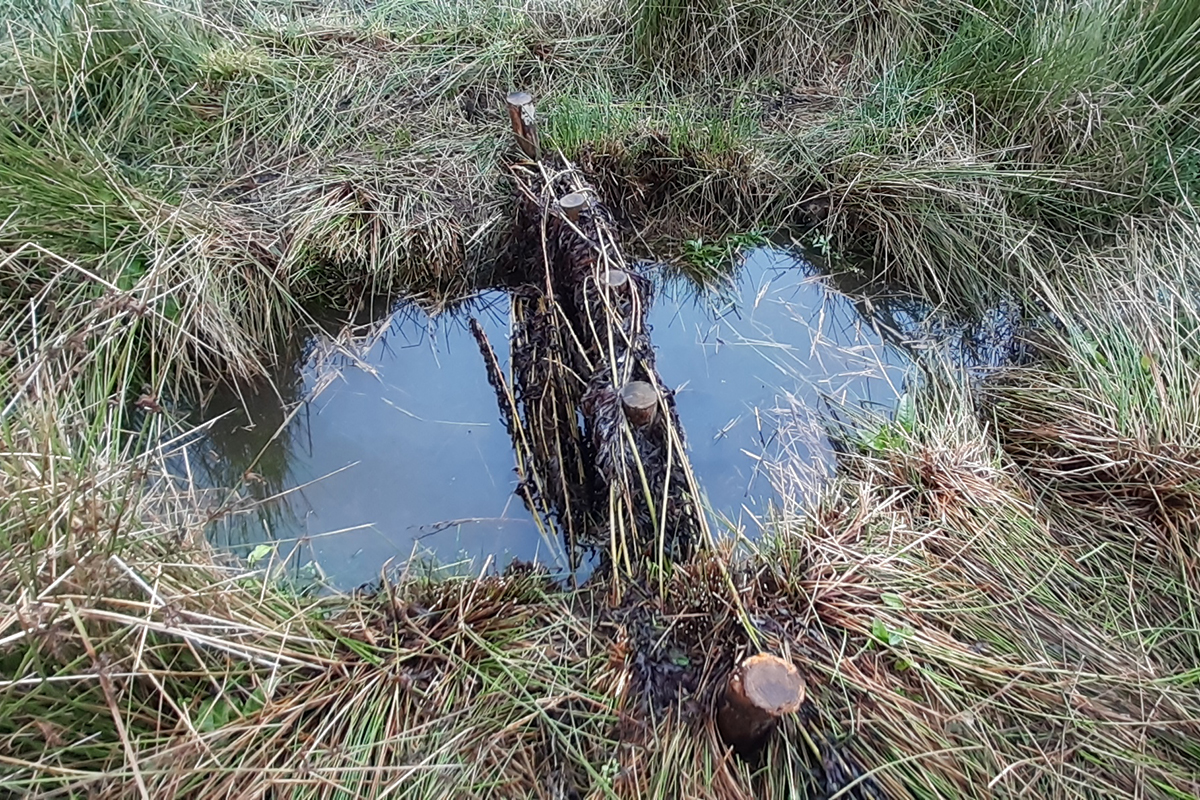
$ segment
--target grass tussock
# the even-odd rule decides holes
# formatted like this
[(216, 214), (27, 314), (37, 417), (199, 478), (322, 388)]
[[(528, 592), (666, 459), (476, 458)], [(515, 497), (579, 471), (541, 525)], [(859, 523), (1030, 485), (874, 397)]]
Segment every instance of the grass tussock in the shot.
[[(722, 544), (645, 586), (627, 585), (617, 605), (603, 585), (570, 593), (528, 567), (474, 580), (397, 575), (372, 592), (317, 597), (289, 584), (276, 557), (253, 573), (213, 555), (202, 532), (220, 504), (166, 462), (180, 446), (162, 413), (130, 413), (126, 404), (90, 400), (60, 388), (81, 363), (75, 349), (46, 348), (4, 373), (14, 403), (3, 426), (0, 636), (0, 736), (4, 786), (35, 797), (87, 792), (94, 796), (485, 797), (981, 797), (1030, 791), (1046, 797), (1190, 796), (1197, 774), (1196, 622), (1193, 502), (1186, 451), (1193, 433), (1190, 269), (1194, 228), (1183, 226), (1157, 232), (1131, 229), (1135, 255), (1095, 255), (1090, 273), (1111, 304), (1031, 331), (1035, 361), (988, 377), (977, 397), (973, 385), (936, 372), (911, 388), (910, 413), (846, 434), (837, 479), (814, 496), (804, 464), (784, 457), (773, 477), (787, 505), (751, 554)], [(785, 654), (802, 668), (809, 699), (757, 759), (739, 760), (720, 742), (710, 718), (726, 673), (743, 654), (761, 649)], [(67, 328), (44, 321), (31, 339), (55, 342)]]
[(773, 2), (574, 2), (512, 7), (481, 2), (306, 6), (241, 0), (196, 6), (139, 2), (10, 3), (0, 58), (5, 129), (0, 144), (0, 207), (10, 245), (32, 240), (71, 260), (88, 262), (108, 278), (166, 261), (186, 280), (221, 275), (213, 302), (254, 317), (263, 329), (287, 323), (290, 315), (265, 313), (260, 286), (274, 310), (287, 306), (280, 296), (351, 303), (366, 294), (405, 291), (444, 297), (483, 278), (506, 217), (504, 94), (517, 86), (540, 100), (546, 144), (577, 160), (642, 240), (676, 242), (716, 228), (732, 231), (814, 223), (842, 250), (872, 253), (892, 276), (918, 285), (931, 298), (968, 307), (1030, 281), (1041, 251), (1113, 241), (1127, 217), (1192, 209), (1200, 174), (1200, 76), (1191, 46), (1200, 20), (1188, 2), (1025, 5), (1008, 2), (796, 6)]
[[(1007, 442), (976, 416), (959, 388), (932, 383), (915, 396), (913, 422), (846, 453), (840, 478), (801, 516), (785, 516), (750, 558), (720, 548), (672, 571), (665, 587), (627, 587), (623, 604), (612, 608), (602, 589), (567, 593), (536, 571), (516, 569), (492, 578), (431, 581), (408, 574), (370, 594), (314, 598), (271, 579), (286, 566), (271, 562), (256, 575), (215, 560), (203, 539), (205, 502), (158, 465), (169, 446), (141, 454), (88, 447), (84, 458), (72, 431), (104, 428), (50, 399), (28, 406), (5, 430), (3, 624), (0, 632), (5, 782), (36, 797), (67, 789), (103, 796), (311, 796), (606, 797), (981, 796), (1026, 790), (1053, 797), (1123, 796), (1147, 788), (1150, 796), (1186, 796), (1196, 781), (1195, 649), (1200, 635), (1178, 551), (1145, 558), (1118, 518), (1103, 523), (1068, 503), (1050, 504), (1034, 494), (1027, 476), (1008, 468)], [(722, 745), (709, 720), (724, 675), (741, 654), (761, 648), (786, 654), (803, 668), (810, 699), (757, 761), (738, 760)], [(781, 488), (804, 477), (786, 460), (775, 475)]]
[[(1200, 582), (1194, 551), (1200, 530), (1200, 508), (1196, 500), (1199, 415), (1193, 388), (1198, 377), (1196, 308), (1197, 244), (1194, 227), (1168, 234), (1131, 231), (1131, 251), (1099, 255), (1083, 267), (1097, 277), (1095, 291), (1108, 293), (1114, 300), (1101, 311), (1077, 311), (1068, 318), (1075, 320), (1046, 344), (1045, 360), (1018, 382), (1000, 380), (988, 391), (988, 404), (1008, 454), (1047, 507), (1095, 530), (1098, 550), (1142, 565), (1156, 579), (1138, 586), (1136, 593), (1114, 609), (1114, 628), (1129, 624), (1138, 617), (1161, 619), (1182, 630), (1195, 629), (1194, 599)], [(1173, 653), (1173, 662), (1183, 669), (1194, 665), (1199, 651), (1191, 635), (1178, 635), (1159, 649)], [(1164, 265), (1151, 272), (1146, 264)]]
[[(178, 443), (160, 413), (125, 417), (126, 403), (87, 403), (57, 388), (75, 356), (62, 352), (42, 356), (24, 387), (26, 397), (4, 420), (1, 484), (0, 701), (0, 786), (24, 796), (53, 796), (65, 792), (99, 797), (326, 796), (528, 796), (549, 758), (577, 770), (593, 762), (595, 734), (610, 715), (608, 661), (563, 596), (537, 571), (478, 581), (431, 582), (413, 577), (361, 598), (318, 597), (281, 579), (288, 567), (274, 558), (256, 574), (214, 553), (203, 536), (220, 498), (197, 490), (178, 465)], [(6, 398), (15, 376), (5, 373)]]
[[(1049, 516), (1004, 468), (1004, 454), (972, 418), (957, 418), (894, 439), (886, 451), (850, 456), (839, 494), (826, 498), (808, 522), (800, 525), (809, 575), (805, 587), (816, 629), (805, 660), (819, 665), (816, 683), (829, 693), (818, 705), (826, 710), (844, 702), (839, 719), (854, 718), (857, 758), (881, 767), (877, 779), (892, 795), (975, 796), (1026, 791), (1053, 797), (1127, 796), (1149, 785), (1158, 796), (1194, 791), (1195, 703), (1191, 664), (1180, 660), (1175, 645), (1194, 647), (1196, 631), (1168, 608), (1172, 601), (1190, 602), (1163, 565), (1130, 563), (1127, 548), (1102, 548), (1108, 536), (1084, 519), (1063, 514)], [(1131, 585), (1148, 607), (1133, 609), (1112, 584)], [(962, 413), (957, 402), (948, 410), (935, 398), (924, 413)]]

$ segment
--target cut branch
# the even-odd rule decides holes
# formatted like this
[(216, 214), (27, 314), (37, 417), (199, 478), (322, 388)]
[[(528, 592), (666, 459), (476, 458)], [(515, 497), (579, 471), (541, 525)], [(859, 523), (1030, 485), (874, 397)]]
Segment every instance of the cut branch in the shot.
[(621, 291), (627, 290), (630, 284), (628, 275), (625, 271), (618, 269), (610, 269), (605, 272), (605, 282), (610, 290)]
[(659, 399), (659, 394), (651, 384), (643, 381), (631, 381), (623, 386), (620, 393), (626, 416), (632, 424), (638, 427), (645, 427), (654, 421)]
[(517, 144), (527, 157), (536, 161), (539, 157), (539, 151), (536, 124), (536, 114), (532, 95), (526, 92), (512, 92), (507, 97), (507, 102), (512, 128)]
[(730, 675), (717, 712), (718, 727), (723, 739), (741, 753), (751, 752), (760, 747), (782, 717), (798, 711), (805, 695), (805, 684), (796, 667), (790, 662), (773, 655), (761, 653), (746, 658)]
[(586, 206), (587, 200), (586, 196), (582, 193), (578, 192), (572, 192), (562, 197), (559, 201), (559, 205), (570, 221), (574, 222), (578, 222), (581, 210)]

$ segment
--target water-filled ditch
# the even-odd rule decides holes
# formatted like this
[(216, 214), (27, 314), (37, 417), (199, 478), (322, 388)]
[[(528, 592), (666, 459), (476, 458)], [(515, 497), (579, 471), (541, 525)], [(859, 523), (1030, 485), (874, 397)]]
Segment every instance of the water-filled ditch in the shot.
[[(378, 337), (366, 342), (339, 342), (322, 334), (297, 341), (268, 386), (213, 397), (205, 412), (211, 422), (201, 457), (212, 485), (238, 485), (254, 503), (217, 523), (213, 532), (219, 543), (250, 553), (256, 545), (274, 541), (296, 567), (311, 562), (336, 586), (351, 587), (377, 578), (384, 563), (401, 564), (412, 558), (478, 571), (490, 556), (500, 568), (515, 557), (565, 569), (558, 539), (541, 527), (515, 494), (514, 454), (467, 320), (477, 317), (503, 361), (508, 349), (508, 298), (502, 291), (480, 294), (462, 310), (432, 318), (412, 307), (400, 307)], [(651, 270), (658, 289), (650, 320), (660, 374), (676, 391), (677, 408), (689, 442), (692, 462), (719, 531), (742, 531), (751, 536), (775, 497), (763, 465), (778, 453), (780, 425), (786, 426), (789, 450), (817, 475), (832, 462), (833, 450), (819, 428), (821, 415), (837, 405), (888, 413), (901, 391), (908, 356), (850, 298), (832, 289), (828, 279), (795, 252), (766, 248), (751, 252), (725, 288), (699, 294), (688, 282)]]

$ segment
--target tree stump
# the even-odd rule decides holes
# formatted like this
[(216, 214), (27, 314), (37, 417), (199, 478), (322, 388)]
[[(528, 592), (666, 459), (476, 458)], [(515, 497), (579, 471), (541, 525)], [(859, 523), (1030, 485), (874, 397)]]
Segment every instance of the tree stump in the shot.
[(649, 383), (642, 381), (631, 381), (622, 387), (620, 394), (625, 413), (631, 424), (638, 427), (646, 426), (653, 422), (658, 407), (659, 395), (656, 389)]
[(514, 92), (507, 95), (507, 102), (512, 129), (518, 145), (525, 155), (531, 159), (537, 160), (539, 156), (538, 140), (536, 128), (536, 114), (532, 95), (526, 92)]
[(794, 664), (773, 655), (760, 653), (746, 659), (732, 671), (717, 710), (718, 728), (723, 739), (742, 754), (752, 752), (762, 745), (781, 717), (798, 711), (805, 695), (805, 684)]

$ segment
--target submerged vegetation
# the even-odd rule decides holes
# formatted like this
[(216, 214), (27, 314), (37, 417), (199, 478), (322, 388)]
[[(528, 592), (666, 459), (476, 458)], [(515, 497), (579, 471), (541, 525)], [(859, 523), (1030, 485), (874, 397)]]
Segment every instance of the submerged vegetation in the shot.
[[(30, 797), (772, 797), (1200, 797), (1200, 399), (1200, 219), (1200, 5), (1182, 0), (1018, 3), (1011, 0), (792, 3), (781, 0), (549, 0), (513, 5), (474, 0), (301, 3), (288, 0), (0, 0), (0, 403), (0, 790)], [(867, 422), (888, 435), (839, 428), (839, 474), (817, 490), (787, 456), (771, 467), (784, 504), (755, 544), (718, 543), (613, 600), (602, 581), (569, 591), (527, 564), (473, 580), (387, 574), (378, 590), (314, 595), (280, 579), (283, 557), (264, 556), (250, 569), (212, 551), (204, 530), (237, 496), (198, 489), (174, 399), (212, 383), (260, 374), (312, 303), (361, 306), (399, 291), (438, 304), (484, 282), (510, 222), (503, 94), (518, 87), (537, 95), (544, 141), (580, 165), (618, 215), (627, 248), (711, 263), (752, 241), (743, 232), (801, 225), (840, 257), (969, 318), (1005, 298), (1021, 306), (1028, 359), (979, 376), (928, 356), (914, 372), (903, 419)], [(762, 649), (791, 657), (808, 682), (808, 701), (755, 760), (731, 756), (709, 719), (724, 673), (742, 654)]]

